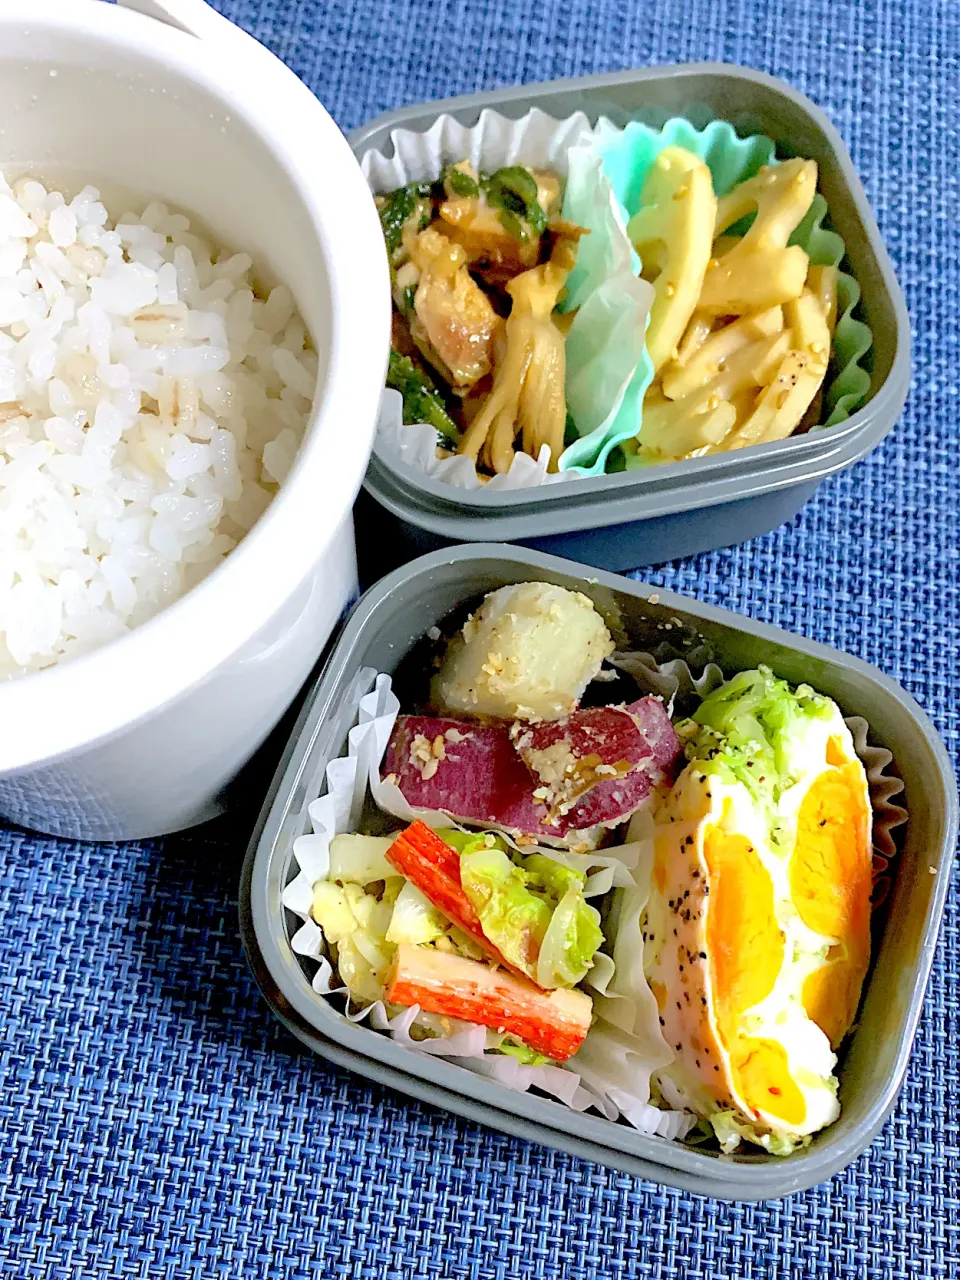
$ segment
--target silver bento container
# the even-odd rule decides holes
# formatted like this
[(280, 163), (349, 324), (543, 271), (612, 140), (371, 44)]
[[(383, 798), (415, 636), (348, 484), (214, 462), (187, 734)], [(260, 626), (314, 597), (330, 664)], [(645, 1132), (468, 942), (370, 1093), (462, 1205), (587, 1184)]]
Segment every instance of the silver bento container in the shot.
[[(239, 897), (243, 944), (262, 990), (277, 1016), (308, 1047), (339, 1065), (491, 1127), (678, 1188), (726, 1199), (761, 1200), (805, 1190), (836, 1173), (865, 1150), (896, 1103), (919, 1018), (941, 920), (957, 834), (958, 806), (955, 781), (945, 750), (927, 716), (903, 689), (872, 666), (836, 650), (697, 601), (603, 572), (584, 574), (581, 566), (527, 549), (477, 544), (429, 554), (381, 581), (357, 605), (321, 675), (309, 692), (266, 801), (246, 858)], [(587, 593), (632, 647), (657, 649), (669, 621), (672, 641), (696, 638), (697, 662), (716, 661), (728, 675), (763, 663), (790, 682), (809, 681), (849, 714), (867, 719), (872, 743), (889, 749), (905, 787), (903, 801), (909, 813), (882, 935), (874, 956), (855, 1032), (839, 1063), (842, 1117), (807, 1148), (784, 1158), (758, 1154), (719, 1155), (646, 1135), (592, 1113), (577, 1114), (544, 1096), (521, 1094), (439, 1058), (417, 1053), (364, 1026), (349, 1023), (311, 987), (313, 962), (295, 956), (290, 941), (300, 922), (281, 904), (281, 894), (296, 872), (290, 835), (308, 786), (330, 760), (343, 753), (355, 715), (345, 709), (344, 695), (363, 667), (393, 674), (429, 629), (497, 587), (526, 580), (543, 580)]]
[(860, 308), (873, 333), (873, 347), (864, 362), (872, 378), (867, 403), (840, 424), (749, 449), (538, 489), (488, 493), (453, 488), (375, 450), (365, 480), (358, 523), (361, 562), (382, 573), (386, 556), (394, 565), (426, 551), (460, 542), (509, 541), (617, 571), (746, 541), (794, 517), (824, 478), (855, 463), (876, 447), (897, 421), (911, 380), (909, 322), (903, 296), (849, 151), (826, 116), (811, 101), (781, 81), (751, 69), (723, 64), (693, 64), (643, 69), (505, 89), (403, 108), (356, 129), (348, 138), (358, 159), (371, 150), (392, 154), (392, 130), (426, 131), (440, 115), (448, 114), (466, 126), (474, 125), (485, 107), (516, 120), (535, 107), (560, 120), (582, 110), (593, 124), (603, 115), (619, 126), (634, 118), (656, 127), (672, 116), (683, 116), (699, 129), (715, 118), (729, 121), (741, 135), (761, 132), (774, 140), (780, 157), (799, 154), (818, 161), (820, 190), (828, 202), (831, 223), (847, 244), (844, 265), (862, 286)]

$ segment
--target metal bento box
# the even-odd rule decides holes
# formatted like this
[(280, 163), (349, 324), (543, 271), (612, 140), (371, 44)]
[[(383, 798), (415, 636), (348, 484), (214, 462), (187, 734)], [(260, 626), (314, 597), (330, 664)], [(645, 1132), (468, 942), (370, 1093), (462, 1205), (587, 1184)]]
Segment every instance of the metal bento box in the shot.
[(830, 223), (846, 242), (845, 264), (862, 288), (858, 310), (872, 329), (873, 347), (864, 360), (872, 381), (865, 403), (842, 423), (750, 448), (540, 488), (488, 491), (456, 489), (375, 448), (361, 497), (360, 544), (362, 561), (382, 569), (385, 554), (396, 562), (456, 542), (509, 541), (619, 571), (745, 541), (793, 517), (825, 477), (853, 464), (875, 448), (897, 422), (910, 380), (909, 324), (902, 293), (847, 147), (822, 111), (800, 93), (768, 75), (735, 65), (705, 64), (653, 68), (510, 88), (403, 108), (356, 129), (349, 138), (359, 160), (370, 151), (392, 154), (394, 131), (424, 132), (443, 114), (471, 127), (487, 107), (510, 119), (520, 119), (534, 106), (558, 120), (582, 111), (593, 125), (603, 116), (619, 127), (634, 119), (657, 127), (669, 117), (684, 117), (699, 129), (712, 120), (729, 121), (740, 136), (762, 133), (775, 141), (779, 159), (798, 154), (818, 162), (820, 190), (828, 202)]
[[(779, 1197), (817, 1184), (843, 1168), (866, 1148), (891, 1112), (903, 1081), (932, 963), (956, 841), (958, 808), (954, 778), (944, 748), (926, 715), (895, 682), (860, 660), (819, 644), (697, 601), (602, 572), (586, 576), (579, 565), (517, 547), (478, 545), (431, 553), (379, 582), (359, 602), (321, 676), (311, 690), (272, 785), (247, 854), (241, 886), (241, 927), (247, 954), (265, 997), (283, 1023), (314, 1052), (373, 1079), (492, 1127), (685, 1190), (730, 1199), (756, 1200)], [(290, 948), (295, 919), (282, 905), (281, 895), (294, 874), (291, 825), (327, 762), (342, 754), (355, 716), (344, 712), (344, 696), (364, 667), (392, 674), (431, 628), (495, 588), (532, 579), (585, 592), (621, 635), (638, 647), (662, 642), (667, 622), (674, 636), (695, 635), (699, 661), (715, 660), (727, 675), (762, 664), (793, 684), (808, 680), (838, 703), (844, 714), (865, 717), (873, 742), (892, 751), (908, 814), (881, 938), (875, 950), (855, 1031), (842, 1055), (839, 1069), (842, 1116), (807, 1147), (783, 1159), (763, 1153), (720, 1155), (644, 1134), (591, 1113), (576, 1114), (544, 1096), (516, 1092), (436, 1057), (416, 1053), (363, 1026), (351, 1024), (311, 988), (310, 965)]]

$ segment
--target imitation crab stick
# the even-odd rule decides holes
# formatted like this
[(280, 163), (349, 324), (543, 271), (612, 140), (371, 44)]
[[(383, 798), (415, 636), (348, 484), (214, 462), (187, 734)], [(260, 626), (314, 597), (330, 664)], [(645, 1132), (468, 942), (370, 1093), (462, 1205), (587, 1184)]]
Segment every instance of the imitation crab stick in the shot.
[(477, 913), (461, 885), (458, 853), (420, 820), (416, 820), (398, 836), (385, 855), (387, 861), (420, 890), (439, 911), (473, 940), (500, 965), (513, 969), (483, 932)]
[(428, 948), (405, 943), (398, 946), (395, 960), (387, 976), (385, 996), (388, 1002), (406, 1006), (418, 1005), (422, 1011), (456, 1018), (514, 1036), (530, 1048), (560, 1063), (577, 1052), (591, 1027), (592, 1000), (579, 990), (558, 989), (547, 993), (525, 980), (479, 962)]

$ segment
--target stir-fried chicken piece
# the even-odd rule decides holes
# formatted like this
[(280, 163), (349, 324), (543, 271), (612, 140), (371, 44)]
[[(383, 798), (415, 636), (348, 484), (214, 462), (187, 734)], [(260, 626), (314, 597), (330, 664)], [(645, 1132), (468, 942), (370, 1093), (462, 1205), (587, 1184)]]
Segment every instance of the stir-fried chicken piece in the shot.
[(444, 186), (447, 197), (438, 210), (444, 233), (465, 249), (472, 268), (490, 285), (502, 284), (537, 264), (540, 254), (540, 239), (550, 217), (558, 211), (560, 192), (559, 180), (554, 174), (529, 171), (517, 165), (501, 169), (481, 185), (474, 169), (466, 161), (445, 171)]
[(410, 320), (411, 335), (425, 358), (458, 393), (463, 393), (488, 373), (492, 366), (492, 345), (501, 322), (489, 300), (468, 272), (466, 251), (430, 226), (418, 235), (411, 247), (411, 264), (419, 273)]

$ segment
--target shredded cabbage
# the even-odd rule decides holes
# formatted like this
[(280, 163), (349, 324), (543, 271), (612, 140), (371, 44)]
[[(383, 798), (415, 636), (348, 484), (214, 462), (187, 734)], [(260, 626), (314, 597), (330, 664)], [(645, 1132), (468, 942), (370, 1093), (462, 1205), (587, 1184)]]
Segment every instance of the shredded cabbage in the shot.
[(444, 934), (449, 925), (447, 918), (433, 906), (422, 892), (409, 881), (405, 881), (393, 907), (393, 912), (386, 934), (386, 941), (393, 944), (407, 943), (422, 944), (431, 942)]
[(799, 1148), (809, 1145), (811, 1137), (772, 1132), (764, 1132), (732, 1111), (719, 1111), (709, 1117), (709, 1122), (723, 1151), (728, 1154), (736, 1150), (743, 1138), (762, 1147), (775, 1156), (787, 1156)]
[(780, 796), (802, 776), (802, 766), (809, 753), (804, 748), (810, 730), (840, 714), (832, 701), (803, 684), (794, 689), (785, 681), (777, 678), (763, 665), (758, 670), (739, 673), (706, 697), (692, 716), (676, 726), (688, 760), (695, 762), (702, 773), (718, 777), (726, 783), (742, 783), (768, 819), (773, 844), (781, 843), (775, 813)]
[(544, 988), (571, 987), (581, 981), (591, 967), (595, 953), (603, 942), (599, 914), (584, 898), (585, 875), (539, 854), (509, 856), (505, 850), (480, 837), (465, 843), (460, 856), (461, 885), (477, 913), (483, 933), (495, 945), (507, 961)]

